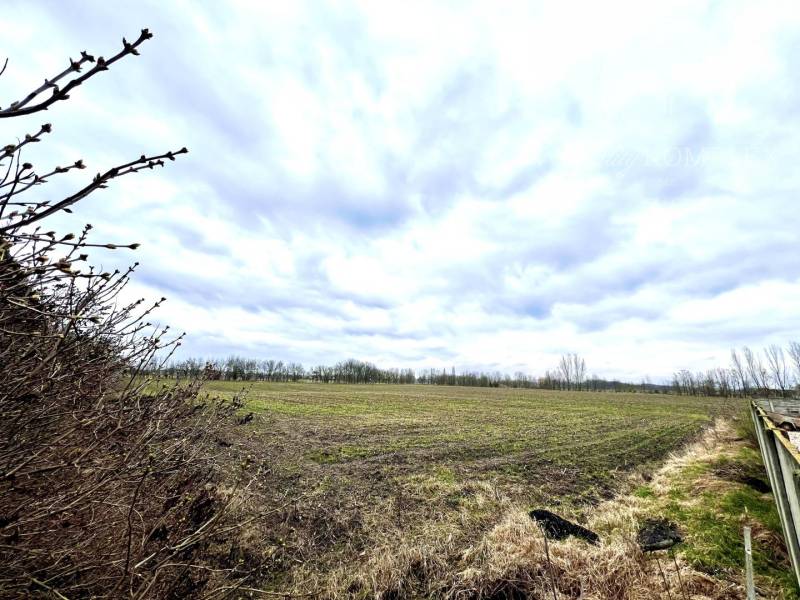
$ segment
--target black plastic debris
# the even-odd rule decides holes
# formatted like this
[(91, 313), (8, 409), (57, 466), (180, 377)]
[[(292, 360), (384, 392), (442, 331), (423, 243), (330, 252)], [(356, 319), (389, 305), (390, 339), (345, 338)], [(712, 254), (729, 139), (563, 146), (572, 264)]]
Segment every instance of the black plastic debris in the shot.
[(712, 469), (713, 473), (718, 476), (729, 481), (740, 483), (749, 487), (760, 493), (767, 493), (771, 491), (770, 484), (763, 478), (763, 467), (754, 465), (732, 464), (727, 463), (718, 465)]
[(549, 539), (558, 540), (562, 540), (566, 538), (570, 535), (584, 540), (592, 544), (597, 544), (600, 539), (597, 534), (577, 524), (571, 522), (547, 510), (541, 509), (536, 509), (529, 512), (529, 516), (541, 526)]
[(650, 552), (668, 549), (681, 542), (682, 538), (679, 532), (676, 524), (663, 518), (654, 518), (645, 520), (639, 530), (637, 537), (637, 541), (642, 550), (646, 552)]
[(768, 493), (771, 491), (771, 487), (767, 482), (760, 478), (749, 476), (744, 476), (739, 479), (739, 482), (750, 487), (756, 491), (760, 493)]

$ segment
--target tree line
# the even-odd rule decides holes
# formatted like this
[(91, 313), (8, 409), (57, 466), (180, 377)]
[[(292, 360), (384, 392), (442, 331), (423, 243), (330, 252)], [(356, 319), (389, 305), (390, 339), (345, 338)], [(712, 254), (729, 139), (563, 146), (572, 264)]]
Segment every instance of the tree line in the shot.
[(692, 372), (686, 369), (678, 371), (673, 374), (671, 386), (674, 393), (682, 395), (730, 396), (789, 396), (797, 393), (800, 386), (800, 343), (793, 341), (785, 348), (775, 344), (765, 347), (762, 352), (754, 351), (745, 345), (740, 351), (735, 348), (731, 350), (730, 363), (727, 367), (719, 367), (699, 372)]
[(519, 371), (513, 374), (496, 371), (456, 371), (455, 367), (445, 368), (429, 368), (418, 370), (410, 368), (381, 368), (368, 361), (349, 359), (330, 365), (319, 365), (308, 368), (297, 362), (272, 359), (256, 359), (234, 355), (226, 358), (208, 359), (192, 357), (151, 366), (150, 373), (155, 376), (182, 379), (192, 379), (204, 376), (213, 380), (291, 382), (307, 381), (321, 383), (374, 384), (414, 384), (489, 387), (532, 388), (559, 390), (630, 391), (667, 392), (670, 387), (644, 382), (639, 384), (601, 378), (597, 375), (587, 376), (586, 364), (583, 358), (574, 353), (563, 355), (555, 368), (547, 370), (543, 376), (536, 376)]
[(785, 348), (772, 344), (759, 353), (745, 346), (741, 350), (731, 349), (731, 365), (695, 372), (685, 369), (674, 372), (670, 382), (652, 383), (648, 377), (637, 383), (588, 375), (585, 359), (574, 352), (562, 355), (555, 367), (538, 376), (518, 371), (512, 374), (495, 371), (456, 371), (455, 367), (415, 369), (381, 368), (368, 361), (349, 359), (330, 365), (306, 367), (302, 363), (272, 359), (256, 359), (233, 355), (226, 358), (208, 359), (193, 357), (150, 366), (149, 373), (155, 376), (182, 379), (192, 379), (204, 376), (213, 380), (247, 381), (298, 382), (365, 384), (414, 384), (487, 387), (532, 388), (542, 389), (661, 393), (728, 397), (745, 396), (790, 395), (796, 393), (800, 384), (800, 343), (792, 342)]

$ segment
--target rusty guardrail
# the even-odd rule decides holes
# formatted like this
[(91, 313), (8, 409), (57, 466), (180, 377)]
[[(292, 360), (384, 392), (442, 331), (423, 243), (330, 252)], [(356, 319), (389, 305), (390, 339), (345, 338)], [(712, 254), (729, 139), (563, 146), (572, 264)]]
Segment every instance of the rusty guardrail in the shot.
[(776, 399), (751, 401), (751, 415), (753, 419), (763, 460), (778, 510), (787, 547), (796, 579), (800, 585), (800, 546), (798, 542), (800, 538), (800, 451), (795, 443), (800, 444), (800, 400)]

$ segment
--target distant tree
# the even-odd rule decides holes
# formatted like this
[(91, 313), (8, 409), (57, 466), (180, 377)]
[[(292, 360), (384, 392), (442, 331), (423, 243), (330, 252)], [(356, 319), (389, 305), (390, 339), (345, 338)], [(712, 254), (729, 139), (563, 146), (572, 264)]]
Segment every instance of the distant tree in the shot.
[(781, 390), (781, 395), (785, 395), (788, 384), (789, 376), (789, 371), (787, 366), (783, 349), (779, 346), (774, 344), (765, 348), (765, 353), (771, 378), (777, 388)]
[(713, 373), (716, 379), (716, 391), (721, 396), (728, 397), (732, 395), (732, 381), (734, 378), (732, 371), (728, 369), (719, 367), (713, 370)]
[(581, 390), (586, 377), (586, 365), (584, 359), (573, 353), (572, 355), (573, 369), (572, 368), (575, 385), (576, 385), (577, 389)]
[(796, 387), (800, 388), (800, 342), (792, 341), (789, 346), (788, 352), (792, 362), (794, 370), (794, 379)]
[(753, 353), (749, 347), (745, 346), (743, 349), (743, 353), (748, 374), (749, 379), (754, 382), (756, 389), (761, 391), (764, 395), (768, 395), (769, 387), (768, 374), (762, 363), (760, 358), (757, 354)]
[(738, 354), (735, 348), (731, 348), (731, 358), (732, 370), (739, 383), (743, 395), (748, 395), (749, 389), (748, 371)]
[(573, 380), (573, 365), (572, 356), (568, 354), (565, 354), (561, 356), (558, 366), (558, 370), (561, 380), (564, 384), (566, 389), (568, 390), (572, 389)]

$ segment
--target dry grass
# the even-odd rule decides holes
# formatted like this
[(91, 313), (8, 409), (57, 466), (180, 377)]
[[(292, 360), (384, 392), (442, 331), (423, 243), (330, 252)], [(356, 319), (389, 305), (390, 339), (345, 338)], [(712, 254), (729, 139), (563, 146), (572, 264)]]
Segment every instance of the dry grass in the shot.
[[(313, 581), (326, 597), (342, 598), (356, 595), (381, 598), (436, 596), (454, 598), (479, 598), (552, 597), (551, 580), (555, 584), (559, 598), (614, 599), (647, 599), (667, 597), (657, 564), (640, 552), (635, 542), (637, 525), (647, 514), (647, 501), (630, 494), (596, 506), (586, 524), (601, 535), (603, 542), (596, 547), (575, 539), (549, 543), (551, 562), (547, 562), (543, 534), (528, 516), (526, 507), (499, 496), (489, 485), (472, 490), (474, 504), (488, 508), (496, 521), (475, 543), (464, 548), (456, 537), (438, 538), (434, 526), (422, 540), (395, 539), (369, 551), (359, 565), (342, 566), (323, 581)], [(717, 441), (728, 426), (720, 425), (683, 453), (670, 459), (653, 480), (653, 484), (666, 487), (671, 474), (694, 461), (710, 458), (720, 451)], [(742, 590), (736, 585), (710, 577), (681, 564), (681, 577), (688, 592), (695, 598), (739, 598)], [(673, 594), (681, 593), (673, 562), (661, 558)], [(470, 525), (468, 516), (462, 515), (465, 525)]]
[[(707, 473), (694, 477), (697, 467), (734, 454), (740, 447), (728, 422), (719, 422), (694, 443), (670, 457), (648, 482), (657, 499), (627, 493), (593, 507), (584, 523), (601, 536), (602, 541), (597, 547), (572, 538), (562, 542), (549, 542), (550, 563), (548, 563), (543, 535), (527, 513), (527, 507), (509, 498), (487, 483), (459, 485), (461, 493), (470, 500), (455, 519), (459, 527), (444, 515), (411, 538), (403, 536), (403, 528), (387, 529), (385, 519), (364, 524), (368, 527), (381, 527), (381, 543), (363, 550), (355, 562), (340, 565), (324, 574), (310, 564), (298, 569), (293, 593), (312, 593), (325, 598), (394, 598), (417, 597), (475, 598), (552, 598), (551, 581), (559, 598), (639, 600), (669, 597), (658, 564), (651, 555), (642, 554), (635, 542), (638, 524), (658, 507), (658, 497), (668, 497), (675, 489), (676, 481), (683, 481), (689, 473), (693, 482), (719, 490), (731, 485)], [(725, 572), (713, 577), (692, 566), (678, 554), (674, 560), (662, 551), (659, 561), (674, 599), (682, 597), (681, 584), (691, 599), (736, 599), (744, 597), (738, 573)], [(761, 597), (781, 598), (783, 592), (760, 581)], [(774, 544), (774, 534), (754, 523), (757, 536), (765, 536)], [(419, 482), (420, 487), (455, 485), (439, 481)], [(468, 544), (466, 530), (477, 534), (476, 540)], [(645, 480), (639, 475), (630, 477), (632, 486)]]

